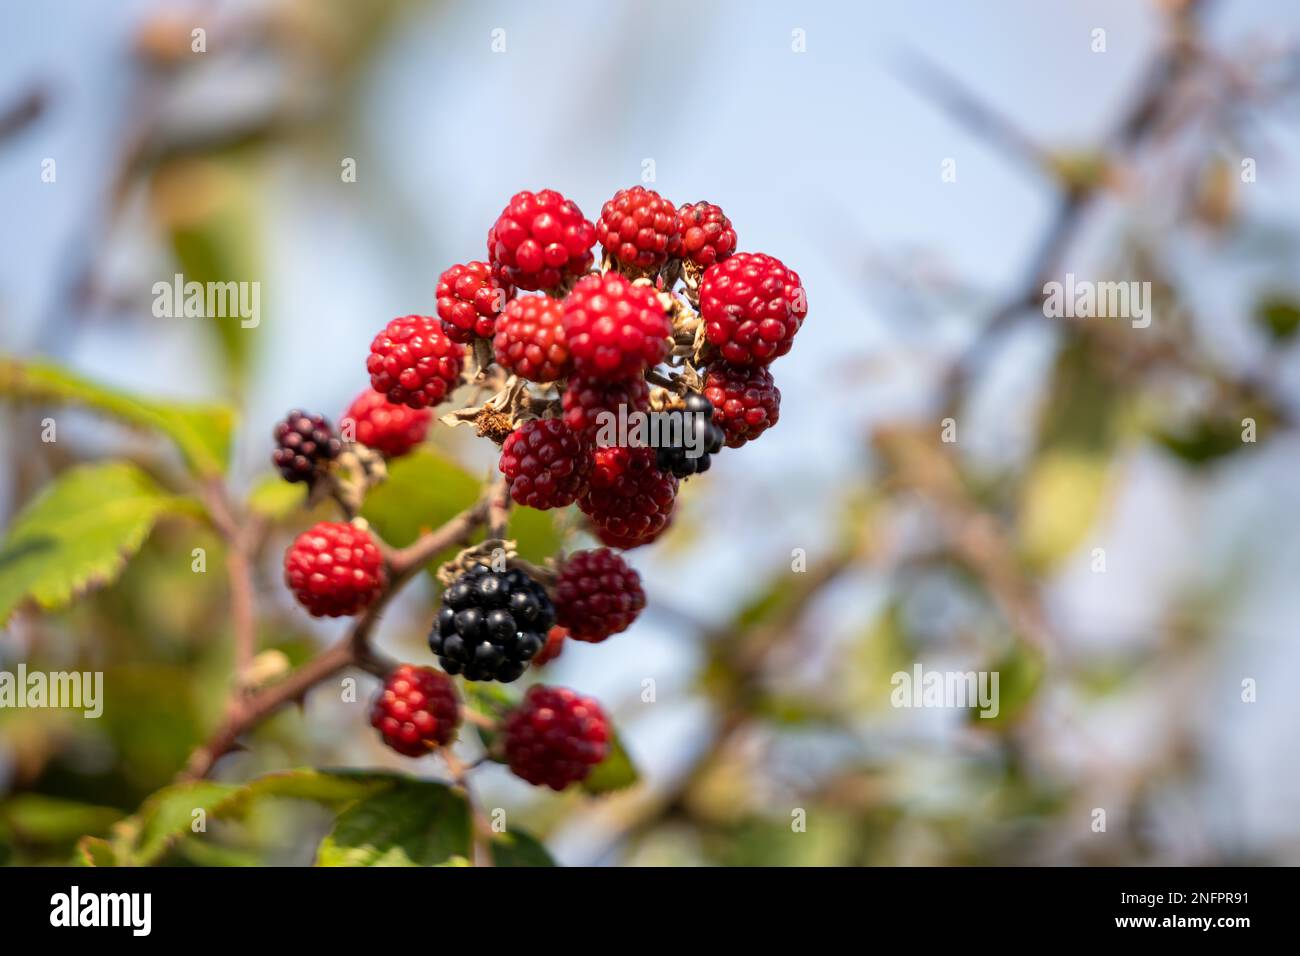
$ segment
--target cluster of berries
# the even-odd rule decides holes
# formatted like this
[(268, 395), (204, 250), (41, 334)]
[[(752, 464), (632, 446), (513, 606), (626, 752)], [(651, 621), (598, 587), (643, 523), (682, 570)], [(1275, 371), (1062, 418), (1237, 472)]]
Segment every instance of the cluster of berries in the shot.
[[(706, 201), (677, 207), (654, 191), (638, 186), (617, 192), (593, 224), (572, 201), (553, 190), (516, 193), (488, 232), (487, 260), (454, 265), (437, 280), (435, 316), (409, 315), (394, 319), (372, 339), (367, 364), (371, 387), (351, 404), (337, 434), (325, 418), (296, 410), (276, 427), (274, 463), (286, 479), (313, 485), (336, 470), (341, 453), (358, 444), (391, 460), (423, 442), (436, 407), (465, 382), (472, 358), (536, 389), (540, 400), (501, 432), (499, 468), (515, 503), (543, 510), (577, 505), (605, 548), (568, 555), (546, 587), (523, 570), (472, 565), (447, 587), (428, 642), (443, 671), (404, 665), (389, 675), (371, 718), (387, 744), (415, 757), (452, 740), (461, 712), (451, 677), (508, 682), (559, 654), (566, 638), (596, 643), (628, 628), (646, 602), (638, 576), (616, 551), (653, 542), (669, 526), (681, 480), (706, 471), (722, 447), (739, 448), (777, 423), (781, 398), (768, 366), (789, 351), (808, 309), (799, 276), (771, 255), (737, 252), (737, 234), (722, 209)], [(567, 690), (534, 686), (504, 721), (504, 757), (518, 776), (557, 788), (582, 778), (607, 752), (608, 728), (598, 705)], [(387, 574), (379, 542), (360, 524), (322, 522), (296, 538), (285, 556), (285, 581), (312, 615), (360, 614), (386, 589)], [(672, 420), (656, 447), (598, 441), (608, 422), (654, 409)], [(596, 243), (603, 247), (601, 269), (594, 269)]]

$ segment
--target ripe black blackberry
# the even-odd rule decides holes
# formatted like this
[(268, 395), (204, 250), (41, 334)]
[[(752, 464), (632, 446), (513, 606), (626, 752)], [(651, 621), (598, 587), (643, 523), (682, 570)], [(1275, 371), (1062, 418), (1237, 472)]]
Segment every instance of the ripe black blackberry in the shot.
[(442, 606), (429, 637), (429, 646), (446, 672), (451, 675), (462, 674), (468, 680), (509, 682), (518, 678), (545, 643), (547, 632), (555, 622), (555, 608), (541, 585), (517, 569), (498, 573), (485, 565), (476, 565), (459, 577), (444, 593)]
[[(680, 478), (684, 478), (707, 471), (711, 464), (711, 455), (720, 451), (725, 442), (726, 436), (724, 431), (712, 421), (714, 408), (707, 398), (700, 394), (692, 392), (686, 396), (684, 409), (674, 409), (666, 414), (682, 419), (682, 445), (660, 445), (656, 450), (656, 462), (659, 469)], [(675, 423), (667, 423), (667, 435), (672, 435), (676, 430)], [(688, 452), (688, 446), (697, 453), (692, 458)], [(689, 434), (693, 439), (688, 443), (685, 438)]]
[(328, 462), (336, 458), (342, 450), (342, 444), (326, 417), (295, 409), (276, 425), (273, 434), (277, 445), (272, 455), (272, 462), (288, 482), (313, 482)]

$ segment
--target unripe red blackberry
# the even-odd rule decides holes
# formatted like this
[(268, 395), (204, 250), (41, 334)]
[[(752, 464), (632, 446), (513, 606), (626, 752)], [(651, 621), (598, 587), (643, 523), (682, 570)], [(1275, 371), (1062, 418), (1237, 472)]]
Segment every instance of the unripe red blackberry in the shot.
[(554, 190), (535, 192), (523, 191), (514, 195), (488, 233), (488, 252), (494, 275), (501, 284), (525, 290), (541, 290), (557, 288), (568, 278), (581, 275), (590, 270), (593, 260), (591, 250), (595, 240), (595, 227), (583, 215), (578, 206)]
[(495, 359), (502, 367), (525, 379), (537, 382), (550, 382), (568, 376), (570, 368), (570, 358), (563, 321), (563, 304), (548, 295), (528, 295), (512, 300), (497, 322), (493, 345)]
[(520, 705), (508, 714), (504, 723), (504, 744), (507, 763), (514, 774), (535, 785), (544, 785), (558, 791), (587, 777), (591, 770), (608, 756), (610, 734), (606, 717), (598, 703), (569, 689), (534, 685), (528, 691)]
[(678, 479), (659, 470), (656, 465), (654, 448), (611, 447), (596, 448), (588, 493), (578, 500), (578, 506), (589, 518), (599, 538), (608, 546), (627, 549), (652, 542), (669, 525), (678, 488)]
[(441, 607), (429, 637), (430, 648), (448, 675), (462, 674), (467, 680), (511, 682), (519, 677), (544, 645), (547, 632), (554, 623), (554, 608), (544, 589), (519, 569), (498, 572), (480, 563), (462, 574), (443, 594)]
[(682, 205), (678, 211), (681, 224), (681, 257), (703, 269), (730, 257), (736, 249), (737, 237), (730, 221), (719, 207), (707, 202)]
[(563, 321), (575, 372), (586, 377), (608, 380), (636, 377), (665, 358), (669, 352), (672, 326), (667, 313), (651, 287), (634, 283), (621, 274), (611, 273), (589, 276), (579, 281), (565, 300)]
[(605, 420), (604, 413), (612, 414), (616, 427), (620, 406), (625, 408), (627, 414), (650, 411), (649, 388), (644, 378), (631, 378), (612, 382), (578, 376), (569, 379), (567, 388), (562, 397), (563, 417), (564, 423), (579, 434), (594, 448), (597, 444)]
[[(714, 408), (706, 397), (692, 391), (685, 397), (684, 408), (669, 411), (665, 421), (669, 437), (679, 427), (682, 440), (680, 444), (661, 444), (656, 449), (656, 464), (661, 471), (668, 472), (681, 479), (705, 472), (711, 467), (711, 455), (720, 451), (725, 441), (725, 435), (721, 428), (713, 423)], [(671, 422), (674, 418), (680, 425)]]
[(762, 366), (740, 367), (717, 363), (709, 368), (704, 382), (703, 393), (714, 406), (713, 422), (724, 430), (727, 447), (738, 448), (778, 423), (781, 395), (768, 368)]
[(353, 402), (340, 421), (340, 428), (358, 442), (381, 453), (388, 458), (400, 457), (423, 442), (432, 420), (430, 409), (416, 409), (389, 402), (385, 396), (371, 389), (366, 389)]
[(277, 424), (273, 432), (276, 447), (272, 454), (272, 462), (287, 481), (312, 483), (323, 471), (328, 463), (339, 456), (342, 445), (326, 418), (295, 409)]
[(385, 744), (400, 754), (411, 757), (419, 757), (452, 741), (461, 718), (460, 707), (453, 681), (445, 674), (431, 668), (403, 663), (386, 676), (382, 689), (373, 702), (370, 719), (372, 726), (379, 730)]
[(671, 257), (679, 254), (681, 221), (673, 204), (654, 191), (639, 185), (618, 191), (603, 207), (595, 228), (598, 242), (615, 262), (643, 273), (655, 272)]
[(441, 275), (436, 289), (437, 311), (443, 332), (455, 343), (468, 344), (475, 336), (490, 339), (494, 333), (496, 320), (514, 291), (507, 286), (502, 286), (492, 277), (490, 266), (485, 262), (473, 261), (468, 263), (453, 265)]
[(286, 584), (301, 605), (313, 616), (346, 616), (356, 614), (370, 604), (383, 588), (385, 577), (382, 557), (374, 540), (367, 530), (347, 523), (321, 522), (298, 536), (287, 550), (284, 559), (284, 575)]
[(645, 606), (646, 600), (639, 576), (617, 553), (604, 548), (570, 553), (561, 567), (553, 590), (557, 621), (568, 629), (574, 639), (596, 643), (627, 629)]
[(765, 365), (788, 352), (807, 312), (806, 297), (797, 274), (773, 257), (756, 253), (738, 253), (704, 271), (699, 288), (700, 315), (705, 325), (707, 338), (726, 362), (738, 366)]
[(464, 348), (453, 342), (444, 334), (436, 320), (425, 316), (411, 315), (392, 320), (373, 340), (367, 362), (373, 388), (384, 395), (393, 403), (404, 404), (416, 409), (434, 406), (445, 400), (460, 382)]
[(534, 419), (526, 422), (508, 436), (502, 446), (498, 469), (508, 478), (510, 495), (517, 503), (542, 510), (570, 505), (585, 491), (592, 466), (591, 450), (584, 440), (560, 421)]
[(556, 659), (562, 654), (565, 640), (568, 635), (568, 629), (557, 625), (549, 628), (543, 648), (536, 654), (532, 661), (534, 667), (542, 666)]

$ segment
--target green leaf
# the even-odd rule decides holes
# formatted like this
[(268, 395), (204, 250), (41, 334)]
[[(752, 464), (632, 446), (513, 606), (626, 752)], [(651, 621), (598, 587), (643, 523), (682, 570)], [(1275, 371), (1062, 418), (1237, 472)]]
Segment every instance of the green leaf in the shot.
[(120, 865), (113, 845), (107, 840), (91, 836), (87, 836), (78, 841), (75, 865), (93, 867), (110, 867)]
[(111, 583), (119, 576), (128, 559), (138, 551), (159, 517), (168, 514), (202, 514), (202, 509), (193, 499), (168, 493), (134, 465), (122, 461), (77, 466), (62, 473), (18, 515), (0, 552), (0, 622), (6, 619), (18, 603), (29, 596), (45, 609), (58, 609), (89, 588)]
[(393, 786), (401, 778), (384, 774), (298, 769), (265, 775), (240, 786), (206, 781), (187, 782), (167, 787), (152, 794), (132, 819), (127, 833), (131, 838), (119, 849), (135, 863), (148, 864), (156, 862), (184, 836), (192, 832), (196, 810), (202, 810), (207, 818), (233, 817), (244, 813), (254, 801), (266, 798), (285, 798), (309, 800), (337, 809)]
[(70, 843), (83, 834), (104, 832), (124, 815), (121, 810), (35, 793), (22, 793), (14, 796), (0, 805), (0, 831), (22, 842), (47, 844)]
[(1300, 328), (1300, 304), (1295, 299), (1273, 294), (1261, 300), (1257, 303), (1254, 315), (1256, 321), (1275, 341), (1284, 342), (1292, 339)]
[(509, 517), (509, 536), (516, 541), (519, 556), (528, 561), (539, 564), (556, 555), (561, 547), (561, 538), (556, 528), (554, 512), (537, 510), (529, 507), (517, 506), (511, 510)]
[(492, 861), (496, 867), (555, 867), (556, 863), (544, 845), (532, 835), (519, 829), (513, 829), (503, 833), (495, 834), (491, 845)]
[(1082, 544), (1102, 513), (1107, 499), (1109, 461), (1105, 456), (1092, 452), (1060, 447), (1042, 452), (1031, 468), (1025, 481), (1019, 524), (1020, 547), (1025, 558), (1033, 567), (1042, 569), (1052, 567), (1071, 554)]
[(1157, 430), (1154, 436), (1156, 442), (1168, 452), (1186, 464), (1192, 466), (1200, 466), (1219, 460), (1249, 446), (1243, 441), (1241, 421), (1226, 420), (1216, 415), (1201, 418), (1177, 428), (1164, 428)]
[(234, 419), (234, 413), (227, 406), (146, 399), (95, 383), (50, 363), (0, 359), (0, 395), (34, 402), (82, 405), (117, 418), (131, 425), (156, 429), (172, 439), (193, 469), (202, 474), (219, 474), (225, 471), (229, 459)]
[(583, 790), (591, 794), (602, 794), (627, 788), (638, 782), (639, 774), (619, 736), (615, 730), (610, 741), (610, 750), (605, 760), (596, 766), (581, 784)]
[(282, 520), (305, 506), (307, 494), (305, 484), (287, 482), (277, 474), (266, 476), (257, 482), (246, 500), (250, 511), (273, 521)]
[(184, 835), (194, 831), (193, 826), (197, 818), (195, 811), (202, 810), (205, 817), (212, 814), (213, 809), (237, 790), (238, 786), (205, 781), (196, 781), (170, 786), (152, 794), (141, 808), (135, 819), (137, 835), (130, 856), (133, 863), (148, 865), (157, 861)]
[(438, 527), (475, 502), (480, 492), (480, 483), (456, 463), (430, 448), (421, 448), (389, 464), (387, 480), (368, 493), (361, 514), (384, 540), (395, 547), (403, 547), (413, 542), (423, 531)]
[(202, 810), (205, 816), (212, 815), (213, 809), (237, 790), (238, 786), (205, 781), (197, 781), (171, 786), (156, 792), (146, 801), (137, 817), (139, 826), (138, 835), (132, 855), (133, 862), (147, 865), (160, 859), (175, 842), (187, 833), (195, 832), (193, 826), (197, 818), (195, 811)]
[(968, 713), (968, 722), (977, 726), (988, 725), (994, 727), (1015, 721), (1033, 700), (1042, 683), (1044, 668), (1041, 654), (1037, 651), (1024, 646), (1017, 646), (995, 661), (989, 670), (998, 674), (999, 682), (997, 692), (998, 712), (995, 717), (983, 717), (979, 707), (972, 707)]
[(214, 813), (218, 816), (236, 815), (244, 812), (253, 801), (266, 798), (282, 798), (307, 800), (338, 809), (350, 803), (391, 787), (398, 778), (394, 775), (345, 771), (320, 771), (312, 769), (297, 769), (268, 774), (253, 780), (233, 792), (215, 806)]
[(445, 863), (457, 856), (468, 858), (471, 854), (471, 817), (466, 801), (444, 785), (420, 781), (402, 781), (389, 789), (355, 803), (339, 816), (332, 830), (319, 845), (317, 863), (322, 866), (433, 866)]

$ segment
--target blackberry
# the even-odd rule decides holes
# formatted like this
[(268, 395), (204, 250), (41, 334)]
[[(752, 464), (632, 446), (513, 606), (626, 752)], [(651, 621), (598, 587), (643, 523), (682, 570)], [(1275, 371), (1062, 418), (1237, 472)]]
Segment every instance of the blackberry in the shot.
[[(711, 455), (720, 451), (726, 441), (726, 435), (722, 428), (713, 423), (713, 405), (702, 395), (693, 392), (687, 395), (684, 408), (670, 411), (668, 415), (681, 420), (682, 445), (660, 445), (656, 450), (656, 463), (658, 468), (679, 478), (684, 478), (707, 471), (711, 464)], [(677, 424), (666, 420), (668, 436), (676, 432)], [(685, 441), (688, 434), (692, 436), (692, 442)]]
[(288, 482), (313, 482), (328, 462), (336, 458), (342, 450), (342, 444), (325, 417), (295, 409), (276, 425), (273, 435), (277, 445), (272, 455), (272, 462)]
[(444, 592), (442, 605), (429, 638), (429, 646), (446, 672), (451, 675), (462, 674), (468, 680), (510, 682), (518, 678), (545, 644), (547, 632), (555, 622), (554, 606), (542, 586), (518, 569), (498, 573), (486, 565), (476, 565), (464, 573)]

